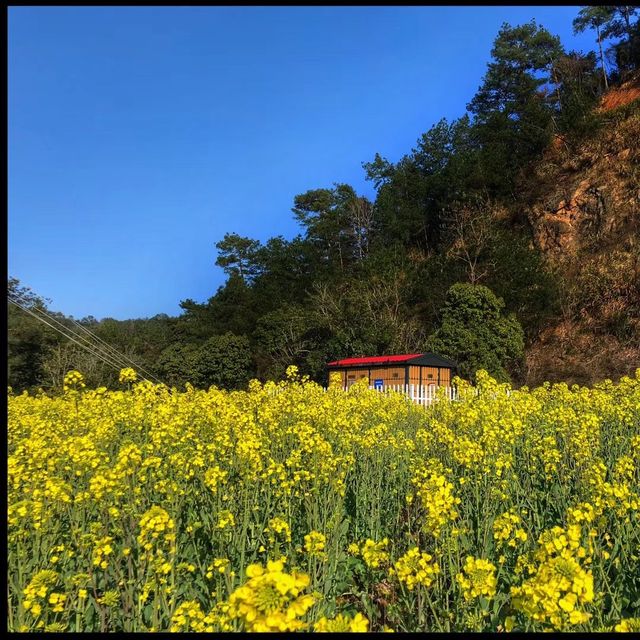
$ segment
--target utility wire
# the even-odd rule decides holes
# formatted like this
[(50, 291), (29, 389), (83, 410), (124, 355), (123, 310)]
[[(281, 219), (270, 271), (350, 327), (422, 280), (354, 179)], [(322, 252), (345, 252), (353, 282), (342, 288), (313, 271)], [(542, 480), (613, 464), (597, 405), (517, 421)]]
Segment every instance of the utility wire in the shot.
[(144, 373), (155, 381), (160, 384), (161, 382), (157, 377), (145, 369), (139, 364), (130, 359), (126, 354), (118, 351), (97, 335), (81, 324), (72, 318), (68, 318), (72, 323), (103, 345), (108, 351), (118, 355), (126, 360), (127, 362), (135, 367), (136, 371)]
[(121, 370), (121, 364), (115, 363), (103, 354), (100, 354), (95, 352), (85, 344), (77, 341), (73, 336), (69, 335), (29, 309), (18, 302), (9, 298), (9, 302), (20, 308), (27, 313), (31, 315), (64, 336), (77, 344), (92, 354), (113, 367), (117, 370)]
[[(104, 350), (112, 357), (121, 363), (123, 358), (126, 362), (122, 364), (123, 368), (128, 364), (133, 364), (137, 371), (147, 375), (159, 384), (162, 382), (157, 377), (129, 358), (124, 354), (120, 352), (110, 345), (108, 343), (72, 318), (65, 317), (65, 319), (71, 322), (77, 327), (103, 345), (102, 350)], [(56, 321), (49, 313), (40, 309), (37, 309), (39, 312)], [(99, 349), (101, 345), (91, 345)], [(65, 326), (68, 330), (72, 330), (70, 328)], [(73, 334), (79, 337), (83, 338), (77, 334)]]
[[(32, 315), (39, 318), (41, 317), (33, 314), (37, 312), (65, 330), (67, 332), (71, 333), (71, 335), (89, 344), (94, 355), (96, 355), (95, 351), (96, 351), (114, 361), (122, 368), (124, 363), (116, 356), (106, 352), (97, 345), (95, 345), (89, 340), (83, 336), (81, 336), (74, 332), (73, 329), (62, 322), (54, 316), (36, 307), (30, 309)], [(17, 300), (21, 305), (24, 301)], [(13, 301), (15, 304), (16, 300), (14, 295)]]
[[(126, 364), (119, 359), (124, 357), (139, 370), (148, 373), (137, 364), (108, 345), (107, 345), (116, 355), (106, 351), (83, 336), (80, 335), (54, 317), (48, 314), (40, 309), (36, 308), (40, 313), (64, 329), (64, 331), (56, 327), (27, 307), (9, 296), (9, 301), (42, 322), (91, 353), (92, 354), (108, 364), (118, 370), (122, 369)], [(141, 372), (140, 377), (148, 382), (152, 382)], [(159, 385), (161, 382), (156, 377), (149, 373)], [(82, 339), (86, 343), (82, 343), (74, 338)]]

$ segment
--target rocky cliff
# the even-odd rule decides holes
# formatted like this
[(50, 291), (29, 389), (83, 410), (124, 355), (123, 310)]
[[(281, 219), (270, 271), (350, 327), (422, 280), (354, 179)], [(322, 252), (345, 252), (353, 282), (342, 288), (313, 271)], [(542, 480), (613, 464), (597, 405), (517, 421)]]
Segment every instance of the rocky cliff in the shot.
[(640, 366), (640, 75), (604, 96), (597, 111), (598, 128), (592, 135), (573, 145), (559, 137), (523, 185), (524, 212), (531, 227), (534, 241), (559, 279), (563, 302), (559, 319), (541, 333), (527, 351), (528, 384), (537, 384), (546, 379), (582, 383), (592, 383), (606, 377), (614, 378), (631, 373)]

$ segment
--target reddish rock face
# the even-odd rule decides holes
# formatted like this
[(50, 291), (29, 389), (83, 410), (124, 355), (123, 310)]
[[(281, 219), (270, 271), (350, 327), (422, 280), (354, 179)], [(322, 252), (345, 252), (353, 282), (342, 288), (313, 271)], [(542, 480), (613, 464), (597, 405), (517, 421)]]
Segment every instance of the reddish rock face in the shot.
[(621, 122), (612, 123), (608, 128), (606, 122), (595, 136), (580, 146), (571, 150), (563, 146), (554, 145), (534, 172), (537, 193), (527, 210), (536, 245), (552, 260), (573, 255), (582, 251), (596, 251), (604, 245), (616, 242), (631, 234), (637, 234), (637, 226), (640, 222), (640, 175), (638, 169), (640, 161), (640, 109), (638, 112)]
[(534, 207), (534, 231), (538, 246), (544, 251), (550, 251), (559, 250), (572, 253), (579, 247), (581, 239), (585, 234), (598, 235), (608, 232), (614, 224), (614, 219), (607, 219), (607, 197), (608, 185), (594, 186), (588, 178), (581, 181), (569, 199), (561, 199), (555, 208), (549, 211), (541, 211), (539, 207)]
[(598, 111), (603, 112), (622, 106), (629, 104), (640, 97), (640, 73), (635, 77), (624, 83), (619, 87), (611, 90), (604, 95), (601, 101)]
[(640, 103), (630, 103), (640, 98), (640, 76), (635, 89), (628, 86), (613, 90), (603, 98), (599, 111), (601, 123), (599, 128), (578, 143), (557, 137), (542, 159), (522, 181), (520, 200), (524, 205), (520, 212), (525, 214), (533, 232), (533, 240), (556, 275), (560, 290), (562, 313), (537, 336), (527, 347), (527, 384), (535, 385), (548, 380), (590, 384), (605, 378), (617, 379), (623, 375), (633, 375), (640, 362)]

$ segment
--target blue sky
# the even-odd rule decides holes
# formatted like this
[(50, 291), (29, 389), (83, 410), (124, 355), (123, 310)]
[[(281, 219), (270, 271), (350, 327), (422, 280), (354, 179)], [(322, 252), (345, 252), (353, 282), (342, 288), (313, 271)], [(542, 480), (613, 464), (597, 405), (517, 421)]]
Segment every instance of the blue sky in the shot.
[(573, 37), (571, 23), (579, 7), (559, 7), (80, 7), (9, 7), (8, 88), (9, 124), (8, 273), (52, 301), (51, 308), (80, 318), (88, 315), (121, 319), (180, 313), (180, 299), (207, 300), (225, 280), (224, 272), (215, 265), (215, 244), (229, 230), (264, 241), (278, 233), (291, 239), (299, 230), (290, 211), (294, 196), (312, 188), (330, 187), (334, 182), (350, 182), (360, 193), (374, 197), (360, 164), (378, 152), (394, 162), (411, 149), (419, 135), (442, 117), (459, 118), (481, 82), (493, 41), (502, 22), (518, 24), (533, 18), (560, 37), (566, 48), (593, 49), (591, 33)]

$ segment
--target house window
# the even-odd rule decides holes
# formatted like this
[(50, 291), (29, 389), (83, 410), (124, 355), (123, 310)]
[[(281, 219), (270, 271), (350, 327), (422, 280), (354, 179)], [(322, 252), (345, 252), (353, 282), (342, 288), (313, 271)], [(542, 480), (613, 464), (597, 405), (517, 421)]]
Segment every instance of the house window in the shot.
[(397, 378), (399, 377), (399, 373), (397, 372), (393, 372), (392, 376), (393, 378)]
[(355, 374), (348, 374), (348, 379), (354, 379), (356, 378)]
[(428, 375), (427, 373), (427, 378), (429, 379), (433, 379), (434, 377), (435, 376), (431, 373), (429, 373)]

